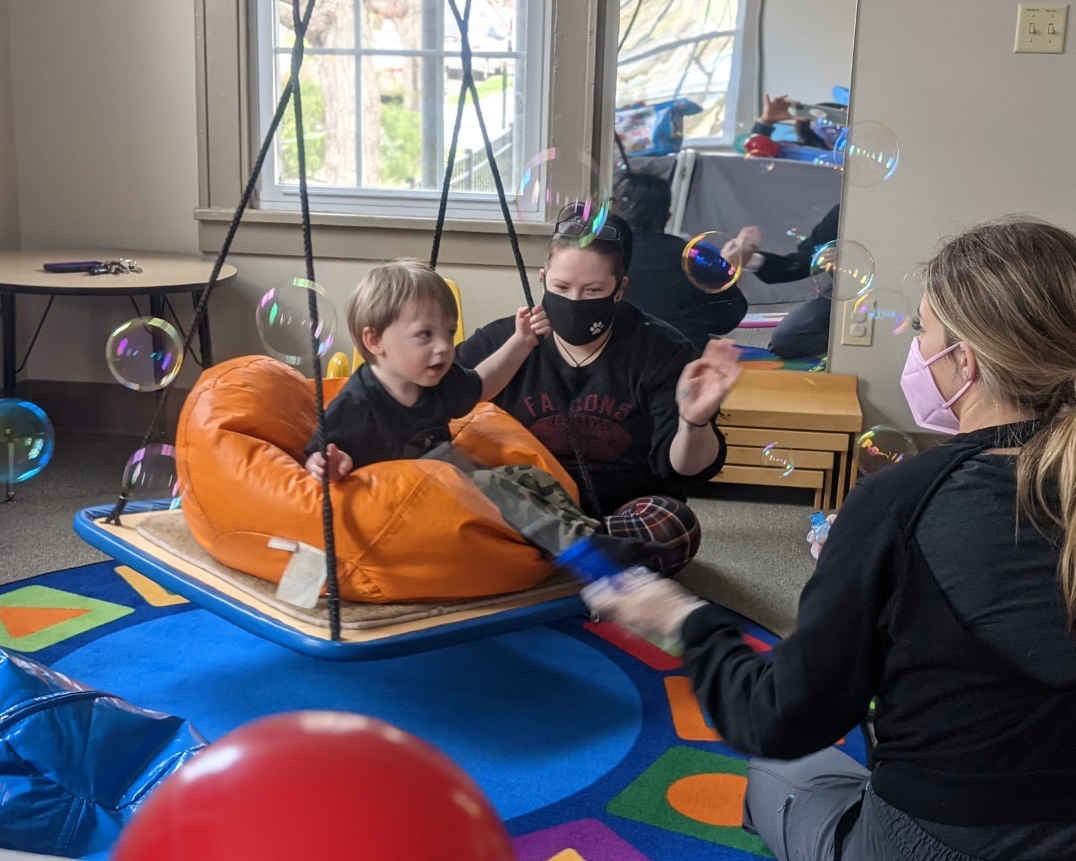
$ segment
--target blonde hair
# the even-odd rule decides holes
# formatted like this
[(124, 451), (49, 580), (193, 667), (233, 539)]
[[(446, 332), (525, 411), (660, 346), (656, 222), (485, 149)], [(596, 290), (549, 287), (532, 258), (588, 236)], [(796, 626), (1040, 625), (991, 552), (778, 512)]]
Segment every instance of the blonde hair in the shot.
[(1033, 414), (1038, 427), (1022, 449), (1017, 460), (1018, 508), (1045, 534), (1058, 535), (1061, 546), (1059, 573), (1070, 629), (1076, 633), (1076, 236), (1056, 226), (1036, 220), (1012, 218), (975, 227), (949, 241), (925, 269), (925, 293), (930, 306), (947, 331), (948, 344), (965, 341), (973, 348), (984, 387), (996, 397)]
[(452, 320), (458, 323), (458, 310), (454, 295), (444, 279), (426, 264), (414, 259), (401, 258), (375, 267), (359, 283), (349, 298), (345, 310), (349, 330), (354, 344), (367, 362), (375, 361), (363, 342), (363, 332), (369, 327), (379, 335), (400, 317), (405, 307), (412, 303), (418, 306), (431, 305)]

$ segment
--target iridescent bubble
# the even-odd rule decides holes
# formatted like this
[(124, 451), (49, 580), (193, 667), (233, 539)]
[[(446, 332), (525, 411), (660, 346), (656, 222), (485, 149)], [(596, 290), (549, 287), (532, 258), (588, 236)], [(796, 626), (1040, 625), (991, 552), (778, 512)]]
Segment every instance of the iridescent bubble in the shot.
[(689, 281), (701, 291), (712, 294), (724, 292), (736, 284), (740, 276), (742, 269), (739, 261), (731, 261), (722, 256), (722, 247), (731, 237), (718, 231), (711, 231), (696, 236), (686, 244), (682, 254), (682, 268)]
[(31, 402), (15, 398), (0, 399), (0, 483), (13, 484), (24, 481), (38, 474), (49, 462), (53, 454), (55, 439), (53, 426), (43, 410)]
[(112, 332), (106, 344), (106, 362), (111, 373), (124, 386), (137, 391), (155, 391), (163, 388), (173, 381), (181, 368), (183, 359), (183, 342), (176, 330), (169, 322), (157, 317), (139, 317), (126, 322)]
[(177, 476), (176, 453), (174, 446), (167, 444), (151, 444), (137, 450), (131, 455), (126, 464), (123, 477), (123, 492), (129, 499), (146, 500), (168, 500), (171, 508), (178, 507), (180, 502), (180, 484)]
[(917, 445), (910, 436), (894, 428), (881, 425), (877, 425), (870, 428), (856, 440), (856, 462), (859, 475), (867, 475), (875, 473), (893, 464), (902, 462), (918, 453)]
[(895, 290), (873, 287), (854, 299), (853, 313), (861, 315), (862, 319), (874, 322), (876, 332), (885, 335), (901, 335), (910, 328), (913, 315), (908, 301), (904, 295)]
[(795, 240), (797, 244), (807, 240), (807, 235), (800, 227), (793, 226), (786, 230), (785, 235)]
[(868, 290), (873, 282), (875, 271), (875, 261), (867, 248), (855, 240), (839, 239), (825, 244), (816, 249), (810, 263), (810, 275), (820, 295), (840, 301), (852, 299)]
[(583, 229), (569, 235), (584, 246), (598, 238), (608, 238), (603, 233), (612, 203), (612, 196), (608, 187), (603, 181), (598, 164), (588, 155), (553, 147), (534, 156), (524, 166), (515, 196), (515, 208), (521, 220), (574, 220), (583, 225)]
[(763, 448), (760, 460), (762, 466), (781, 471), (782, 477), (786, 477), (794, 471), (795, 467), (794, 455), (791, 451), (779, 448), (777, 443), (771, 443)]
[(864, 121), (852, 125), (837, 138), (834, 147), (834, 159), (842, 159), (846, 178), (853, 186), (874, 186), (890, 178), (897, 169), (900, 152), (899, 143), (894, 132), (882, 123), (871, 121)]
[[(337, 314), (324, 289), (316, 283), (303, 278), (296, 278), (288, 285), (271, 289), (263, 295), (256, 309), (256, 322), (260, 338), (267, 352), (274, 357), (292, 366), (307, 366), (312, 360), (312, 332), (316, 337), (318, 357), (325, 356), (333, 347), (337, 324)], [(311, 295), (315, 298), (318, 324), (312, 329), (309, 304)]]

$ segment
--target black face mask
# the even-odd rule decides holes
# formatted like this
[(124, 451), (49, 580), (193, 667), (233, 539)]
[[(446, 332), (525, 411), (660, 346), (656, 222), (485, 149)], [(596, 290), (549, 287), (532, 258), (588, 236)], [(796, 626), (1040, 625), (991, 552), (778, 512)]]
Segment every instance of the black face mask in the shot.
[(542, 306), (547, 315), (554, 333), (570, 345), (579, 346), (593, 342), (607, 332), (613, 321), (616, 309), (616, 298), (619, 292), (619, 286), (611, 295), (603, 298), (574, 300), (546, 291), (542, 301)]

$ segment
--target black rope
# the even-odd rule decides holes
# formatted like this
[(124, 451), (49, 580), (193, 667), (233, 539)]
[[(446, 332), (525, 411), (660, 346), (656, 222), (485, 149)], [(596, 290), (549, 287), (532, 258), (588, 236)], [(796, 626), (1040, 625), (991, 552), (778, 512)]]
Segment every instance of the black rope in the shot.
[[(253, 195), (263, 164), (293, 92), (298, 89), (298, 80), (294, 71), (285, 86), (239, 202), (234, 213), (223, 244), (199, 299), (189, 331), (183, 342), (183, 355), (190, 349), (192, 340), (206, 312), (209, 299), (217, 284), (218, 277), (229, 252), (242, 217)], [(148, 428), (142, 438), (140, 449), (148, 445), (165, 413), (171, 387), (162, 390)], [(124, 485), (113, 509), (105, 520), (108, 524), (120, 525), (120, 518), (129, 499)], [(302, 43), (316, 0), (309, 0), (306, 11), (301, 22), (301, 31), (295, 34), (297, 45)]]
[(618, 55), (626, 43), (635, 24), (643, 4), (644, 0), (637, 0), (636, 6), (628, 25), (624, 33), (619, 42), (617, 50)]
[(624, 174), (632, 174), (633, 171), (630, 165), (628, 154), (624, 146), (622, 138), (614, 130), (614, 138), (624, 164)]
[[(165, 307), (170, 311), (173, 320), (181, 336), (185, 342), (187, 338), (186, 332), (179, 318), (178, 314), (172, 305), (168, 297), (164, 295), (163, 299)], [(197, 364), (199, 368), (204, 368), (203, 362), (198, 359), (195, 352), (192, 348), (188, 354), (193, 361)]]
[(141, 311), (134, 296), (130, 295), (129, 294), (128, 298), (134, 308), (136, 315), (140, 317), (143, 316)]
[[(528, 309), (533, 308), (535, 304), (517, 235), (508, 205), (503, 183), (481, 109), (479, 96), (473, 79), (467, 17), (471, 0), (466, 1), (465, 14), (461, 15), (456, 0), (447, 0), (460, 32), (462, 63), (461, 106), (464, 92), (470, 92), (481, 132), (487, 157)], [(601, 510), (600, 502), (582, 451), (576, 427), (570, 411), (571, 394), (567, 384), (554, 365), (550, 365), (558, 392), (565, 405), (563, 414), (568, 438), (583, 482), (583, 489), (591, 508), (590, 514), (598, 516)], [(438, 248), (443, 227), (443, 218), (439, 217), (434, 236), (434, 249)], [(453, 168), (456, 133), (445, 174), (450, 174)], [(448, 183), (443, 184), (441, 207), (442, 214), (447, 205)], [(457, 126), (460, 121), (457, 113)]]
[[(310, 333), (317, 416), (317, 434), (319, 448), (326, 464), (321, 477), (322, 493), (322, 513), (331, 640), (340, 640), (339, 586), (336, 567), (335, 542), (325, 419), (324, 399), (318, 328), (317, 290), (308, 289), (308, 301), (311, 329)], [(312, 234), (306, 169), (301, 87), (296, 85), (293, 92), (293, 107), (296, 129), (300, 200), (301, 204), (303, 244), (307, 279), (312, 283), (316, 281), (312, 245)], [(303, 58), (303, 34), (299, 31), (302, 24), (299, 0), (292, 0), (294, 25), (296, 30), (296, 43), (292, 55), (292, 78), (298, 80)]]
[[(452, 174), (454, 168), (467, 92), (465, 81), (466, 72), (471, 62), (469, 39), (463, 38), (461, 42), (461, 51), (463, 55), (461, 67), (464, 71), (464, 81), (461, 85), (453, 131), (443, 183), (429, 266), (435, 270), (438, 261), (440, 245), (446, 214)], [(467, 0), (462, 17), (462, 27), (469, 27), (471, 0)]]
[(16, 374), (22, 372), (26, 366), (28, 360), (54, 301), (56, 295), (51, 295), (36, 330), (25, 353), (21, 363), (15, 369)]

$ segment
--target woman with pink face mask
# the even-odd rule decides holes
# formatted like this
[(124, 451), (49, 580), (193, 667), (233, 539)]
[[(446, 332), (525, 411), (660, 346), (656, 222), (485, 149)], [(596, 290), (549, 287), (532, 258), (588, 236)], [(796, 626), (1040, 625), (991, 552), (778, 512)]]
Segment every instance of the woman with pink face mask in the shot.
[[(817, 568), (801, 597), (797, 630), (764, 658), (746, 646), (731, 613), (686, 594), (675, 582), (628, 575), (618, 589), (597, 590), (591, 608), (648, 636), (679, 637), (697, 695), (727, 743), (757, 758), (750, 761), (744, 827), (761, 836), (779, 859), (1022, 861), (1076, 857), (1076, 235), (1040, 221), (1009, 220), (977, 227), (949, 241), (925, 269), (923, 298), (901, 386), (920, 426), (952, 435), (945, 443), (861, 481), (850, 494), (821, 552)], [(876, 698), (874, 769), (868, 772), (832, 746), (862, 719)]]

